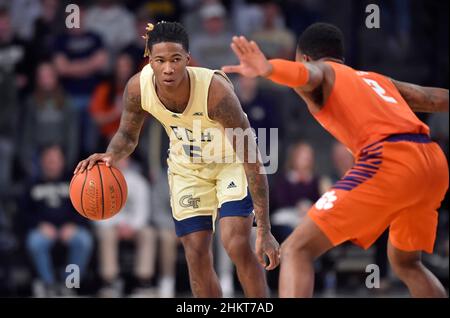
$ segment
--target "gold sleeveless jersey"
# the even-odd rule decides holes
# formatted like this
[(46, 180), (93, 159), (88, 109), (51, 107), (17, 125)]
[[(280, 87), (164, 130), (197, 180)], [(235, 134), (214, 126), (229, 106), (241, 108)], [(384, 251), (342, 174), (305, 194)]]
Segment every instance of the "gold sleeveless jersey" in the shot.
[(218, 208), (225, 202), (241, 200), (247, 196), (248, 190), (248, 185), (243, 164), (236, 160), (233, 147), (226, 137), (222, 126), (208, 117), (207, 108), (207, 102), (210, 83), (214, 74), (219, 74), (229, 81), (224, 73), (203, 68), (188, 67), (190, 83), (190, 98), (185, 110), (182, 114), (170, 112), (158, 98), (155, 88), (155, 80), (152, 67), (148, 65), (143, 68), (140, 76), (141, 98), (142, 108), (161, 122), (169, 136), (170, 144), (168, 163), (168, 177), (171, 194), (172, 215), (178, 221), (197, 216), (211, 216), (215, 220)]
[(187, 67), (190, 81), (190, 96), (188, 104), (183, 113), (174, 113), (167, 109), (158, 98), (155, 88), (155, 80), (152, 68), (148, 63), (141, 72), (140, 79), (141, 98), (142, 108), (156, 118), (164, 127), (170, 139), (169, 164), (169, 169), (183, 174), (183, 169), (200, 169), (209, 163), (231, 163), (234, 159), (234, 151), (232, 145), (225, 136), (223, 127), (217, 122), (213, 121), (208, 117), (207, 106), (209, 87), (214, 74), (219, 74), (231, 83), (227, 76), (222, 72), (196, 67)]

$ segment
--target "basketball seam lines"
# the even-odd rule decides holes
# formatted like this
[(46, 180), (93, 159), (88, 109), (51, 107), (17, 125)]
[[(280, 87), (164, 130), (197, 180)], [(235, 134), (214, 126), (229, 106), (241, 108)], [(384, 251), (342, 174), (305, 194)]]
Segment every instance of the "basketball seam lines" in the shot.
[(104, 202), (104, 195), (103, 184), (100, 168), (98, 163), (97, 166), (99, 174), (101, 186), (102, 192), (102, 219), (104, 219), (104, 209), (105, 211)]
[(112, 174), (118, 185), (121, 195), (121, 202), (120, 206), (122, 207), (123, 200), (123, 196), (121, 186), (111, 167), (109, 167), (110, 170)]
[(83, 182), (81, 193), (81, 205), (82, 211), (85, 216), (86, 218), (87, 216), (87, 215), (84, 209), (83, 202), (83, 197), (84, 189), (87, 178), (88, 170), (87, 171), (86, 169), (85, 178)]

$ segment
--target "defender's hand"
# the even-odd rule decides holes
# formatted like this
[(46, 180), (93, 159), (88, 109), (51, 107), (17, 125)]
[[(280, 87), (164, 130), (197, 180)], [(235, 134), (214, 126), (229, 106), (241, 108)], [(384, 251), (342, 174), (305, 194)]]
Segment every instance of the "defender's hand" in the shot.
[[(270, 231), (261, 231), (257, 228), (256, 249), (256, 254), (259, 262), (263, 265), (266, 270), (273, 270), (279, 265), (280, 261), (280, 247), (278, 243), (271, 233)], [(264, 259), (264, 255), (268, 255), (267, 256), (269, 260), (269, 265), (266, 265)]]
[(115, 160), (111, 154), (109, 153), (96, 153), (87, 158), (87, 159), (80, 161), (74, 171), (74, 174), (81, 173), (83, 173), (86, 169), (90, 170), (94, 166), (96, 162), (101, 161), (105, 162), (108, 167), (112, 166), (115, 162)]
[(231, 44), (231, 48), (239, 59), (240, 65), (228, 66), (223, 66), (222, 70), (227, 73), (238, 73), (244, 76), (253, 78), (259, 76), (267, 76), (271, 74), (272, 70), (272, 66), (266, 58), (258, 46), (254, 41), (249, 41), (243, 36), (238, 37), (234, 36)]

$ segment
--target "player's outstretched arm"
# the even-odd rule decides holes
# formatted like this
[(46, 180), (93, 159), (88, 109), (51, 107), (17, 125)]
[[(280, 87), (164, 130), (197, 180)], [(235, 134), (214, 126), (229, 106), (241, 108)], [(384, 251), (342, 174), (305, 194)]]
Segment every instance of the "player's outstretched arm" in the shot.
[[(258, 149), (253, 134), (250, 130), (250, 124), (242, 109), (238, 99), (229, 83), (225, 81), (222, 77), (215, 75), (210, 85), (208, 101), (208, 114), (211, 119), (220, 123), (224, 128), (242, 130), (243, 134), (233, 134), (233, 138), (227, 131), (225, 133), (232, 143), (238, 158), (243, 162), (248, 182), (249, 188), (253, 201), (257, 225), (256, 254), (260, 263), (268, 270), (276, 268), (279, 264), (279, 244), (272, 235), (269, 217), (268, 204), (268, 184), (266, 175), (260, 171), (264, 168), (261, 162)], [(266, 266), (264, 259), (264, 253), (269, 259), (270, 263)]]
[(120, 125), (118, 130), (112, 139), (105, 153), (97, 153), (80, 162), (75, 169), (74, 174), (84, 172), (85, 169), (91, 169), (97, 161), (104, 161), (108, 167), (116, 162), (128, 156), (133, 152), (137, 145), (140, 131), (147, 113), (141, 108), (140, 87), (140, 72), (131, 78), (130, 79), (127, 84), (123, 96), (123, 111), (121, 117)]
[(402, 96), (414, 112), (449, 112), (449, 93), (448, 89), (437, 88), (431, 87), (425, 87), (409, 83), (393, 80), (392, 81), (393, 83), (399, 91)]
[(234, 36), (231, 45), (232, 50), (238, 58), (240, 63), (239, 65), (233, 65), (223, 66), (222, 70), (227, 73), (238, 73), (247, 77), (255, 77), (259, 76), (267, 78), (278, 84), (294, 88), (299, 88), (305, 91), (311, 91), (320, 86), (323, 80), (323, 72), (319, 67), (312, 63), (303, 63), (279, 59), (268, 60), (254, 41), (249, 41), (243, 36), (238, 37)]

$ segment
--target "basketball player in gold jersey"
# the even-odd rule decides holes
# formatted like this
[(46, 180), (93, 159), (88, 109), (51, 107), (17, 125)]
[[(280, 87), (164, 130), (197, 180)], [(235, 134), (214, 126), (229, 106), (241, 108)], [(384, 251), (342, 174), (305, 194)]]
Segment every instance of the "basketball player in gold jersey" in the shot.
[[(145, 116), (149, 113), (161, 122), (170, 138), (168, 169), (172, 211), (177, 235), (181, 239), (187, 261), (192, 292), (197, 297), (222, 297), (221, 289), (213, 265), (211, 242), (216, 216), (219, 220), (222, 243), (235, 266), (246, 297), (267, 297), (268, 291), (263, 265), (267, 271), (276, 268), (279, 263), (279, 246), (271, 233), (268, 211), (268, 188), (266, 175), (260, 172), (263, 167), (258, 156), (252, 156), (258, 160), (250, 160), (252, 150), (258, 154), (253, 134), (245, 134), (245, 142), (239, 142), (237, 136), (229, 138), (225, 130), (235, 129), (249, 132), (249, 123), (233, 90), (232, 84), (224, 73), (207, 69), (187, 66), (190, 60), (188, 36), (183, 26), (177, 23), (159, 22), (154, 26), (150, 24), (146, 36), (147, 45), (146, 52), (149, 56), (149, 64), (129, 80), (124, 95), (124, 108), (119, 129), (111, 141), (105, 153), (94, 154), (79, 163), (74, 172), (78, 173), (92, 168), (96, 161), (104, 161), (109, 166), (130, 155), (135, 149)], [(250, 235), (254, 216), (257, 223), (256, 256), (251, 247)], [(264, 259), (265, 254), (269, 261), (267, 265)], [(244, 153), (237, 151), (241, 145)], [(230, 160), (238, 156), (240, 160)], [(208, 150), (213, 149), (213, 156)]]

